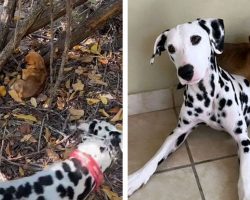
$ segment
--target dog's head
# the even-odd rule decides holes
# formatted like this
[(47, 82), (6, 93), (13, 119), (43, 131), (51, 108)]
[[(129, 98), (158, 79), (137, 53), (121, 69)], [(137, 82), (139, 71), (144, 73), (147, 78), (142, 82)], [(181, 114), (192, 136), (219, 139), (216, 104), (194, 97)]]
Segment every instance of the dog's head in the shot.
[(118, 154), (122, 148), (122, 135), (120, 131), (114, 126), (111, 124), (104, 121), (96, 120), (94, 120), (88, 123), (80, 123), (79, 126), (75, 127), (72, 126), (71, 129), (75, 129), (76, 128), (82, 130), (81, 135), (83, 141), (82, 143), (78, 145), (78, 149), (83, 152), (90, 154), (100, 165), (102, 170), (104, 171), (105, 169), (111, 165), (112, 161), (113, 161), (117, 158)]
[(156, 55), (160, 56), (162, 51), (168, 50), (167, 51), (171, 60), (175, 65), (177, 69), (177, 75), (181, 84), (189, 84), (191, 85), (197, 83), (205, 77), (207, 71), (211, 64), (211, 60), (214, 60), (214, 54), (221, 54), (223, 50), (224, 40), (224, 25), (222, 19), (198, 19), (192, 22), (179, 25), (174, 28), (165, 31), (157, 37), (154, 47), (154, 52), (150, 62), (153, 63)]
[(25, 60), (26, 68), (30, 68), (43, 69), (45, 68), (44, 60), (40, 54), (34, 51), (30, 51), (25, 57)]

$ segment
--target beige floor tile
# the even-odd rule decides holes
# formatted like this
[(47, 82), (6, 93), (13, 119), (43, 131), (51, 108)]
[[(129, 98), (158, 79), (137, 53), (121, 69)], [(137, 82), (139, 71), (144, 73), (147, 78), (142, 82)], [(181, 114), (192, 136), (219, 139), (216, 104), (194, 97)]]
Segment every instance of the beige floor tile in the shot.
[[(131, 116), (129, 117), (128, 124), (129, 137), (128, 140), (128, 156), (129, 162), (128, 168), (130, 173), (141, 167), (154, 155), (170, 132), (175, 128), (176, 124), (176, 118), (175, 114), (173, 110), (163, 110), (165, 111), (160, 111)], [(170, 158), (165, 162), (161, 166), (160, 170), (170, 167), (182, 165), (189, 163), (189, 159), (186, 150), (183, 145), (176, 153), (172, 154)]]
[(217, 131), (210, 128), (204, 125), (201, 125), (193, 131), (192, 132), (188, 138), (188, 143), (193, 157), (195, 162), (212, 159), (221, 157), (229, 155), (236, 154), (237, 153), (236, 149), (236, 145), (230, 135), (224, 132)]
[(130, 197), (129, 200), (199, 200), (201, 199), (198, 187), (197, 186), (194, 175), (191, 168), (189, 167), (185, 168), (171, 171), (157, 174), (152, 177), (148, 183)]
[(234, 200), (238, 199), (237, 192), (238, 170), (238, 162), (236, 157), (232, 158), (224, 159), (197, 165), (196, 164), (196, 168), (201, 184), (206, 200)]

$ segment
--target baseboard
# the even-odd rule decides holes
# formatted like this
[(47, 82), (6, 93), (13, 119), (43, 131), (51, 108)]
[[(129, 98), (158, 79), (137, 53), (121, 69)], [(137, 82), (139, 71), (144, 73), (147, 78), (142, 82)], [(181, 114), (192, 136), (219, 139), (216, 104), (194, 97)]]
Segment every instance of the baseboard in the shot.
[(128, 114), (131, 115), (139, 114), (149, 112), (160, 110), (169, 109), (175, 107), (177, 107), (181, 105), (183, 100), (183, 90), (178, 90), (174, 87), (169, 89), (164, 89), (147, 92), (132, 94), (128, 96)]

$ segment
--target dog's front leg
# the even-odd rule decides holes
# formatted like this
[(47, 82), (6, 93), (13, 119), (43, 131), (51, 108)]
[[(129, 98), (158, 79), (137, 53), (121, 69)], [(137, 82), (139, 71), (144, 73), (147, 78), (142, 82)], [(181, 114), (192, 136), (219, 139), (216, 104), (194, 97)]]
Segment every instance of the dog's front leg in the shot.
[(238, 186), (239, 200), (250, 200), (250, 140), (246, 133), (244, 138), (242, 135), (240, 140), (238, 140), (238, 150), (240, 161), (240, 168)]
[(192, 129), (196, 124), (192, 123), (189, 121), (185, 119), (180, 119), (179, 122), (178, 127), (168, 136), (163, 144), (157, 152), (150, 161), (149, 161), (140, 169), (129, 176), (128, 181), (128, 195), (132, 194), (144, 184), (146, 184), (149, 179), (153, 174), (156, 170), (158, 165), (165, 159), (166, 159), (168, 155), (176, 150), (184, 141), (185, 140)]

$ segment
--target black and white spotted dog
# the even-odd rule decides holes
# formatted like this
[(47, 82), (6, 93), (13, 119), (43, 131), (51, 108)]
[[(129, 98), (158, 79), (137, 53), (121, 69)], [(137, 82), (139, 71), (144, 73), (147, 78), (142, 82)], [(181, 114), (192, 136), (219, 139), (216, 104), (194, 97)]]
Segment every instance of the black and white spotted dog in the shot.
[(167, 50), (170, 58), (176, 66), (178, 78), (182, 85), (185, 85), (184, 100), (179, 117), (178, 125), (166, 139), (164, 143), (152, 159), (145, 164), (141, 169), (129, 176), (128, 193), (130, 195), (149, 180), (149, 179), (156, 170), (157, 166), (181, 145), (194, 127), (201, 123), (205, 123), (214, 129), (227, 131), (233, 138), (236, 142), (238, 146), (238, 153), (240, 161), (240, 175), (238, 185), (239, 200), (250, 200), (250, 142), (247, 129), (250, 121), (250, 91), (249, 82), (241, 76), (231, 75), (219, 67), (216, 62), (215, 54), (219, 54), (223, 52), (224, 36), (224, 27), (223, 20), (219, 19), (198, 19), (195, 21), (179, 25), (174, 28), (165, 31), (159, 35), (155, 42), (154, 51), (151, 61), (153, 64), (155, 55), (161, 55), (161, 52)]
[(69, 159), (55, 164), (44, 170), (37, 173), (32, 176), (10, 181), (0, 183), (0, 199), (3, 200), (21, 199), (36, 200), (57, 200), (61, 199), (68, 200), (82, 200), (86, 198), (94, 188), (97, 188), (103, 182), (103, 172), (110, 166), (112, 161), (115, 159), (117, 152), (119, 146), (121, 142), (121, 133), (112, 125), (103, 121), (94, 120), (93, 122), (80, 124), (79, 129), (83, 130), (83, 134), (81, 135), (83, 142), (79, 144), (76, 150), (71, 153)]

